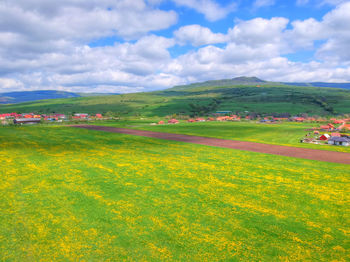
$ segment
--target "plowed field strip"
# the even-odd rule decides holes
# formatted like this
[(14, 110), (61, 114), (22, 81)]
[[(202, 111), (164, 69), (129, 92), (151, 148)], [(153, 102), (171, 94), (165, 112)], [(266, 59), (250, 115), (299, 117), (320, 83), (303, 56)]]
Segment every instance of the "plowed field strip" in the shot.
[(219, 147), (227, 148), (250, 151), (284, 156), (314, 160), (346, 164), (350, 164), (350, 154), (348, 153), (302, 148), (267, 144), (233, 140), (213, 138), (188, 135), (177, 134), (157, 132), (112, 127), (89, 125), (72, 125), (71, 127), (88, 129), (102, 131), (125, 134), (141, 136), (162, 139), (198, 144)]

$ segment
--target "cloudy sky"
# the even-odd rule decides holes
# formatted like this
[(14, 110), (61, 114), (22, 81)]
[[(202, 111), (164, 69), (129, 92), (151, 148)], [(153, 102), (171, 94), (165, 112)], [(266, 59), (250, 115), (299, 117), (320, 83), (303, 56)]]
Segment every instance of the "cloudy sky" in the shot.
[(0, 0), (0, 92), (27, 90), (52, 89), (85, 92), (131, 92), (155, 90), (193, 82), (242, 76), (256, 76), (266, 80), (279, 81), (317, 81), (350, 82), (350, 1), (340, 0), (134, 0)]

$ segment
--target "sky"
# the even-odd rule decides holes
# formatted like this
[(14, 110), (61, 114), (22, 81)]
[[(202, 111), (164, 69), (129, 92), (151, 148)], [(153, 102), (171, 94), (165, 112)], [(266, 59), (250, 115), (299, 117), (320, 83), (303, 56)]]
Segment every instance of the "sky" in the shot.
[(134, 0), (0, 0), (0, 92), (40, 90), (57, 90), (79, 92), (125, 93), (165, 89), (173, 86), (209, 80), (232, 78), (242, 76), (255, 76), (268, 81), (303, 82), (321, 81), (328, 82), (350, 82), (350, 1), (340, 0)]

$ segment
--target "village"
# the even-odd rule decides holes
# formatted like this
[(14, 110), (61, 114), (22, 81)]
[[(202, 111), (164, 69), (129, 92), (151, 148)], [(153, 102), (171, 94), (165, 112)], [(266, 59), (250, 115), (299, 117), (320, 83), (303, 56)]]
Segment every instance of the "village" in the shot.
[(313, 131), (306, 134), (304, 138), (300, 140), (301, 143), (324, 144), (343, 146), (350, 146), (350, 134), (349, 136), (350, 129), (350, 125), (345, 121), (341, 121), (334, 119), (333, 123), (329, 123), (326, 125), (322, 125), (319, 127), (315, 127), (311, 130), (307, 131)]
[[(318, 123), (318, 126), (311, 129), (307, 129), (308, 133), (300, 140), (300, 143), (308, 143), (322, 145), (350, 146), (350, 118), (332, 118), (328, 119), (324, 118), (306, 117), (295, 116), (293, 117), (255, 116), (245, 115), (247, 116), (242, 116), (235, 114), (230, 114), (230, 111), (219, 111), (208, 117), (201, 117), (191, 118), (188, 116), (179, 116), (177, 119), (176, 116), (169, 116), (165, 117), (165, 120), (161, 120), (156, 123), (150, 123), (154, 125), (177, 124), (181, 122), (193, 123), (197, 122), (216, 121), (221, 122), (232, 121), (236, 122), (243, 121), (255, 121), (262, 124), (277, 124), (283, 122)], [(28, 125), (44, 123), (60, 123), (72, 121), (76, 122), (118, 119), (119, 118), (108, 117), (100, 113), (95, 114), (81, 113), (75, 113), (71, 115), (57, 113), (46, 115), (47, 114), (24, 113), (5, 113), (0, 115), (0, 123), (3, 125)]]
[(32, 124), (37, 124), (42, 123), (70, 121), (79, 120), (83, 121), (94, 120), (100, 120), (107, 119), (101, 115), (103, 114), (98, 114), (90, 115), (86, 113), (76, 113), (72, 115), (68, 115), (60, 113), (56, 113), (47, 115), (46, 114), (24, 113), (21, 114), (17, 113), (5, 113), (0, 115), (0, 120), (2, 125), (17, 124), (15, 125)]

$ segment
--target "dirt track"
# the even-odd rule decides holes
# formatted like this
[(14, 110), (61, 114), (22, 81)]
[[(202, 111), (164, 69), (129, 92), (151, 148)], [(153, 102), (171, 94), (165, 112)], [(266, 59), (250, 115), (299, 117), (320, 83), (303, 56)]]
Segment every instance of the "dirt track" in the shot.
[(162, 139), (178, 141), (191, 143), (211, 146), (235, 149), (263, 153), (285, 156), (299, 158), (322, 161), (346, 164), (350, 164), (350, 153), (337, 152), (333, 151), (310, 149), (275, 145), (249, 142), (205, 137), (157, 132), (120, 128), (103, 126), (87, 125), (72, 125), (71, 127), (118, 133), (134, 135)]

